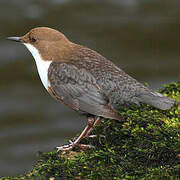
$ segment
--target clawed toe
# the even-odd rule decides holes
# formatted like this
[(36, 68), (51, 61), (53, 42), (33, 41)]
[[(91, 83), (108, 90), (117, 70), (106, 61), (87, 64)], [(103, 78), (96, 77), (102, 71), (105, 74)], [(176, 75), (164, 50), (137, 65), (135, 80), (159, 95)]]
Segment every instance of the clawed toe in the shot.
[(58, 147), (55, 148), (57, 148), (57, 152), (62, 151), (68, 151), (72, 149), (73, 149), (74, 145), (75, 144), (71, 143), (70, 144)]
[(55, 147), (57, 148), (57, 152), (62, 151), (68, 151), (72, 149), (72, 147), (66, 146), (61, 146), (59, 147)]
[(86, 137), (95, 138), (100, 137), (105, 138), (105, 136), (103, 135), (90, 135)]
[(95, 146), (83, 144), (78, 144), (78, 146), (82, 149), (94, 149), (95, 147)]
[(81, 144), (76, 144), (71, 141), (70, 142), (69, 140), (70, 144), (58, 147), (55, 148), (57, 148), (57, 152), (62, 151), (66, 152), (64, 151), (70, 151), (71, 150), (76, 146), (77, 146), (81, 149), (88, 149), (95, 148), (95, 147), (91, 145)]

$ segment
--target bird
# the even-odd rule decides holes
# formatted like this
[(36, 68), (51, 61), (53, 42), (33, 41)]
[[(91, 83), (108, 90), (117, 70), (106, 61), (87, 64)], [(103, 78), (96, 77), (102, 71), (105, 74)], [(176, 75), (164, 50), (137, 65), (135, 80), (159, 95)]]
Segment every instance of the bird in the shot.
[(95, 126), (100, 123), (103, 118), (107, 118), (122, 121), (123, 118), (118, 110), (119, 107), (131, 107), (135, 105), (148, 104), (156, 108), (163, 110), (167, 110), (171, 108), (175, 102), (173, 99), (166, 97), (161, 94), (150, 89), (127, 74), (113, 63), (113, 62), (107, 59), (97, 52), (86, 47), (72, 42), (62, 33), (60, 31), (47, 27), (37, 27), (32, 29), (24, 35), (19, 37), (8, 37), (8, 39), (24, 44), (30, 52), (34, 58), (41, 81), (46, 89), (53, 98), (75, 111), (86, 116), (88, 120), (88, 123), (78, 138), (74, 142), (70, 141), (69, 144), (57, 147), (57, 151), (67, 151), (72, 150), (75, 146), (79, 146), (81, 148), (91, 148), (92, 146), (80, 143), (81, 140), (89, 135)]

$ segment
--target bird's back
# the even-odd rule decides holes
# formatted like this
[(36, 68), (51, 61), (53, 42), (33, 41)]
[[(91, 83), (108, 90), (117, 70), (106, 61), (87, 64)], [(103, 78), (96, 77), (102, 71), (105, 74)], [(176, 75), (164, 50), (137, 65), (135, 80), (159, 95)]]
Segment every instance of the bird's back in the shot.
[(73, 60), (69, 62), (81, 69), (82, 68), (86, 70), (92, 74), (105, 95), (109, 98), (109, 104), (116, 108), (116, 107), (123, 106), (139, 105), (141, 103), (149, 104), (160, 109), (170, 109), (175, 101), (151, 90), (127, 74), (122, 70), (115, 65), (113, 63), (94, 51), (84, 47), (77, 45), (78, 51), (78, 56), (73, 56)]

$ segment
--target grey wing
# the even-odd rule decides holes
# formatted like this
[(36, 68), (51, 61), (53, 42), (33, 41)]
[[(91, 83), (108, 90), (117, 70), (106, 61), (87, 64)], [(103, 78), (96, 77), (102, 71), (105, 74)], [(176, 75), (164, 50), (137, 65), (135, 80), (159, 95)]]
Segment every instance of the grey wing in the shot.
[(54, 62), (49, 66), (48, 77), (50, 82), (51, 88), (57, 99), (61, 100), (64, 104), (77, 111), (87, 112), (87, 113), (100, 116), (112, 118), (114, 117), (116, 113), (108, 104), (108, 99), (102, 92), (95, 79), (91, 73), (84, 69), (83, 68), (79, 69), (74, 65), (70, 64)]

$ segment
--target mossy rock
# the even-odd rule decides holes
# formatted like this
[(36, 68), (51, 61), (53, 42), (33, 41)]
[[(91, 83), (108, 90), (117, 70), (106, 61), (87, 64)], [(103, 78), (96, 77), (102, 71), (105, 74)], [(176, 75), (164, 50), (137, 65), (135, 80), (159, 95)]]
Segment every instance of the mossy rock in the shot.
[(177, 100), (177, 104), (171, 109), (167, 111), (158, 110), (148, 105), (143, 105), (140, 107), (135, 107), (132, 109), (122, 109), (120, 110), (125, 120), (121, 122), (114, 120), (104, 119), (93, 131), (94, 134), (100, 135), (104, 135), (105, 137), (98, 136), (97, 138), (87, 138), (81, 141), (84, 143), (91, 144), (96, 147), (95, 149), (85, 150), (83, 151), (77, 148), (72, 151), (65, 153), (50, 152), (48, 153), (40, 153), (39, 159), (34, 166), (33, 170), (17, 177), (8, 177), (0, 178), (2, 180), (23, 180), (21, 179), (41, 180), (52, 179), (50, 180), (69, 179), (111, 179), (116, 180), (125, 179), (140, 179), (144, 180), (149, 179), (171, 179), (173, 180), (180, 179), (180, 137), (180, 82), (167, 85), (163, 89), (158, 91), (165, 95)]

